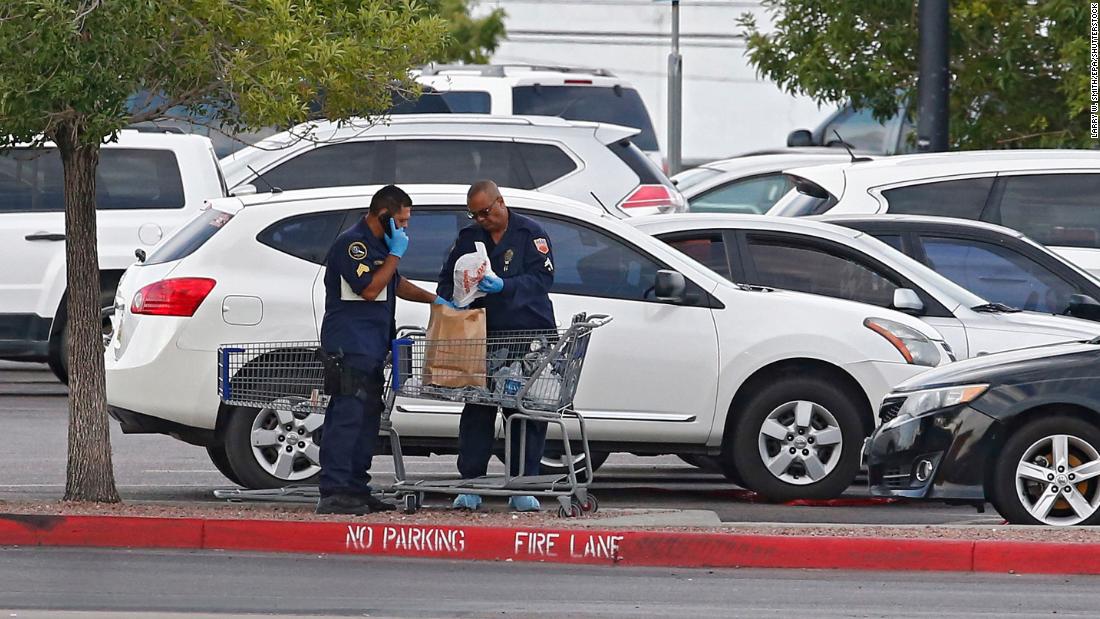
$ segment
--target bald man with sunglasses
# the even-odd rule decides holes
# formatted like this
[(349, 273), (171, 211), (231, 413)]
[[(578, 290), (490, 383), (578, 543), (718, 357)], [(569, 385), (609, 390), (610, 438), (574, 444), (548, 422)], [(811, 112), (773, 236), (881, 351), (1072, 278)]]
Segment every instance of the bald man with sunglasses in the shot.
[[(457, 258), (475, 251), (474, 242), (484, 242), (495, 275), (486, 276), (477, 286), (486, 296), (475, 300), (471, 308), (485, 308), (488, 334), (503, 331), (556, 329), (556, 322), (549, 292), (554, 280), (553, 254), (550, 240), (542, 226), (534, 220), (509, 210), (496, 184), (489, 179), (472, 184), (467, 196), (467, 215), (475, 222), (461, 231), (440, 274), (437, 294), (446, 299), (453, 298), (453, 271)], [(458, 469), (463, 479), (485, 476), (493, 446), (495, 430), (496, 408), (482, 405), (466, 404), (460, 420)], [(538, 475), (546, 436), (546, 424), (529, 421), (525, 425), (526, 445), (523, 474)], [(510, 506), (517, 511), (537, 511), (541, 507), (534, 496), (517, 496), (510, 499)], [(454, 508), (476, 510), (482, 500), (479, 495), (466, 494), (456, 497)], [(519, 454), (519, 436), (513, 436), (512, 453)], [(512, 475), (519, 474), (519, 462), (513, 462)], [(515, 409), (503, 409), (506, 417)]]

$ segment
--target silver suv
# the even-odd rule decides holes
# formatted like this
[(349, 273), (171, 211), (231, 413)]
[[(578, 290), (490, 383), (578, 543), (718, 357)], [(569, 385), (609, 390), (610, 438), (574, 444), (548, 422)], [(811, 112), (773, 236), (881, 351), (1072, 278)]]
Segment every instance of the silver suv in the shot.
[(255, 192), (373, 184), (468, 183), (481, 178), (493, 179), (502, 186), (550, 193), (593, 205), (617, 217), (685, 211), (686, 203), (671, 182), (633, 142), (639, 130), (616, 125), (537, 116), (446, 115), (399, 115), (383, 124), (361, 120), (340, 124), (324, 121), (302, 125), (223, 158), (221, 164), (231, 191), (238, 195)]

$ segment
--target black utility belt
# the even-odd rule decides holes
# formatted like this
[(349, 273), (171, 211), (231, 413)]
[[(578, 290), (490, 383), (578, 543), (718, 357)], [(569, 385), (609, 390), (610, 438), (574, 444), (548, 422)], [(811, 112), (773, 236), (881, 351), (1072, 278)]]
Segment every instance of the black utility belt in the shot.
[(323, 368), (324, 389), (325, 393), (331, 396), (353, 396), (365, 401), (368, 397), (381, 397), (384, 378), (381, 371), (377, 370), (367, 371), (345, 364), (343, 353), (329, 353), (318, 347), (316, 354), (321, 361)]

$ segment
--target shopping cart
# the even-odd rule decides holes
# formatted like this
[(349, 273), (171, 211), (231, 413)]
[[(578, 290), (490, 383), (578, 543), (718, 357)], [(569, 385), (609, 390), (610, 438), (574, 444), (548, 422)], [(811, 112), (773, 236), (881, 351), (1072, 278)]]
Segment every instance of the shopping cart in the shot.
[[(387, 382), (381, 432), (388, 435), (394, 461), (395, 483), (382, 491), (399, 496), (408, 514), (419, 510), (427, 493), (503, 496), (531, 495), (557, 498), (562, 517), (578, 516), (598, 509), (598, 502), (587, 490), (593, 474), (584, 418), (573, 409), (573, 399), (578, 385), (592, 330), (611, 321), (611, 316), (577, 314), (567, 329), (496, 332), (484, 340), (430, 340), (422, 328), (402, 328), (393, 342), (387, 365)], [(504, 423), (505, 474), (458, 480), (409, 479), (406, 472), (399, 434), (390, 421), (396, 396), (486, 405), (515, 410)], [(299, 422), (324, 412), (329, 397), (323, 391), (321, 362), (314, 352), (317, 343), (277, 342), (273, 343), (224, 345), (219, 350), (219, 394), (226, 404), (274, 410)], [(519, 453), (512, 453), (512, 432), (524, 432), (526, 423), (546, 423), (559, 428), (565, 465), (563, 473), (546, 475), (518, 469), (518, 475), (512, 475), (512, 461), (523, 463), (526, 445), (519, 440)], [(216, 491), (220, 498), (273, 500), (310, 499), (316, 495), (299, 487), (272, 491)], [(572, 436), (566, 420), (576, 420), (576, 437)], [(578, 472), (573, 462), (583, 463), (583, 470)], [(575, 454), (572, 442), (577, 441), (580, 451)]]

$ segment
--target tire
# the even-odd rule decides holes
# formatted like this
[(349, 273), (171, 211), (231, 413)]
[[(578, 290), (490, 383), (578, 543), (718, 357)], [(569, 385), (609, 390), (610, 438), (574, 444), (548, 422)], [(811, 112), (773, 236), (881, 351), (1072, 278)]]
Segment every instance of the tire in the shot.
[(752, 396), (736, 420), (732, 442), (732, 465), (744, 480), (744, 486), (774, 501), (788, 501), (798, 499), (823, 499), (837, 497), (852, 483), (859, 469), (859, 451), (865, 435), (858, 400), (825, 378), (807, 376), (782, 378), (771, 383)]
[[(320, 432), (323, 414), (310, 411), (304, 398), (280, 398), (281, 406), (261, 409), (239, 407), (233, 411), (225, 429), (224, 448), (228, 465), (243, 487), (253, 489), (270, 489), (296, 485), (317, 484), (320, 469), (319, 462)], [(253, 432), (261, 439), (261, 445), (253, 446)], [(288, 422), (293, 430), (284, 429)], [(289, 444), (291, 452), (284, 451)]]
[[(546, 449), (541, 462), (541, 475), (565, 475), (567, 470), (564, 464), (564, 454), (560, 449), (555, 451)], [(586, 479), (586, 470), (583, 463), (583, 455), (574, 451), (574, 468), (579, 482), (591, 481)], [(592, 472), (597, 471), (609, 457), (609, 452), (595, 451), (590, 451)]]
[[(62, 321), (58, 330), (51, 339), (47, 361), (48, 366), (60, 382), (67, 385), (69, 372), (68, 359), (69, 337), (69, 325), (67, 311), (63, 309), (58, 312), (58, 316)], [(101, 291), (99, 300), (102, 314), (102, 331), (106, 341), (113, 328), (109, 318), (108, 310), (113, 311), (114, 295), (114, 290)]]
[(211, 461), (220, 473), (224, 475), (228, 480), (237, 485), (242, 485), (232, 468), (230, 464), (223, 445), (211, 445), (206, 447), (209, 456)]
[[(1100, 475), (1091, 472), (1075, 473), (1078, 468), (1087, 465), (1100, 472), (1100, 429), (1084, 420), (1066, 415), (1051, 415), (1026, 424), (1009, 436), (997, 457), (991, 482), (994, 506), (1009, 523), (1063, 526), (1097, 524), (1100, 520)], [(1064, 441), (1064, 450), (1055, 448), (1060, 438)]]

